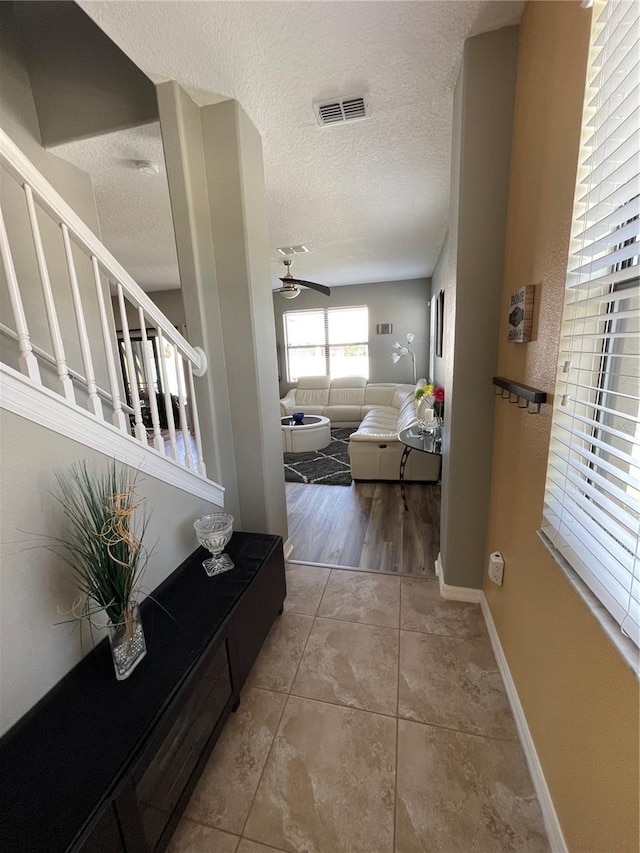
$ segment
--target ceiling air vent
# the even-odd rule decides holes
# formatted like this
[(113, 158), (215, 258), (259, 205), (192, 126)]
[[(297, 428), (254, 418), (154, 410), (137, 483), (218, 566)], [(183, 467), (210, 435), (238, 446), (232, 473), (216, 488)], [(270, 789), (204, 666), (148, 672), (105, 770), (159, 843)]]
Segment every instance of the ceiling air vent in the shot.
[(323, 102), (317, 102), (313, 104), (318, 123), (322, 126), (326, 126), (358, 119), (363, 119), (368, 117), (367, 104), (363, 96), (354, 96)]
[(308, 252), (307, 246), (299, 245), (294, 246), (278, 247), (277, 250), (281, 255), (285, 256), (299, 254)]

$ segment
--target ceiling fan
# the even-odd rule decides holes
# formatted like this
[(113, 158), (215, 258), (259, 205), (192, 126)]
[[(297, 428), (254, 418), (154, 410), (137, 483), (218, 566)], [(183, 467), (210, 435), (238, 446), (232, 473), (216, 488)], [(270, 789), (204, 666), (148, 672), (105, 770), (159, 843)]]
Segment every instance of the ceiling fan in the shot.
[(313, 289), (327, 296), (330, 296), (330, 288), (320, 284), (295, 278), (291, 275), (290, 268), (292, 262), (289, 258), (283, 261), (287, 271), (284, 277), (279, 278), (283, 283), (283, 287), (276, 291), (288, 299), (296, 298), (300, 292), (299, 285)]

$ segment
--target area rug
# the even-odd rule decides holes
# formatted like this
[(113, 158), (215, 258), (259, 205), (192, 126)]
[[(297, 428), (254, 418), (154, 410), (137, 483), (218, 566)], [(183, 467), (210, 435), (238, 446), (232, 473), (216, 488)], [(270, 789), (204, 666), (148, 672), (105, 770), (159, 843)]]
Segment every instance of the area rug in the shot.
[(332, 428), (331, 433), (332, 439), (328, 446), (320, 450), (301, 453), (283, 453), (284, 459), (285, 481), (290, 482), (349, 486), (352, 480), (351, 476), (348, 452), (349, 438), (356, 428)]

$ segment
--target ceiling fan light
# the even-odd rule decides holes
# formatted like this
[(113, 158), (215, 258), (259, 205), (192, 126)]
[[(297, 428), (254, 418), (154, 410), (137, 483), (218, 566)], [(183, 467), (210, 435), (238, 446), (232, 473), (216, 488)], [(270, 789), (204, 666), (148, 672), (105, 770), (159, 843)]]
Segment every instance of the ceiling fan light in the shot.
[(288, 299), (292, 299), (298, 296), (301, 291), (297, 288), (283, 288), (279, 290), (279, 291), (283, 297)]

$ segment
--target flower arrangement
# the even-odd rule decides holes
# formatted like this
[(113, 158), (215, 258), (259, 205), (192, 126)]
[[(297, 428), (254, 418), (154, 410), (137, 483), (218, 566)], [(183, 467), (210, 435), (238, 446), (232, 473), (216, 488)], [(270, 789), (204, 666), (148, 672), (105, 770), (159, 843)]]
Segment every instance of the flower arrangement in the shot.
[[(128, 469), (118, 468), (113, 460), (103, 473), (92, 473), (82, 461), (71, 467), (67, 474), (56, 474), (58, 489), (54, 495), (69, 522), (69, 528), (65, 536), (52, 538), (51, 550), (63, 557), (74, 573), (81, 595), (71, 609), (72, 619), (86, 619), (93, 626), (93, 617), (100, 612), (106, 615), (109, 624), (117, 678), (125, 678), (144, 655), (146, 648), (137, 606), (141, 577), (149, 555), (142, 543), (148, 519), (147, 513), (143, 511), (138, 524), (134, 524), (134, 517), (142, 502), (135, 499), (136, 478)], [(135, 663), (129, 659), (135, 655)]]
[(414, 395), (417, 405), (417, 410), (418, 422), (422, 429), (426, 431), (431, 429), (431, 423), (439, 430), (442, 422), (443, 414), (445, 392), (443, 387), (435, 385), (432, 383), (426, 383), (416, 388)]
[(424, 399), (429, 406), (435, 409), (435, 403), (440, 404), (444, 402), (444, 388), (441, 386), (437, 386), (432, 383), (429, 383), (416, 389), (414, 395), (416, 401), (419, 402)]

